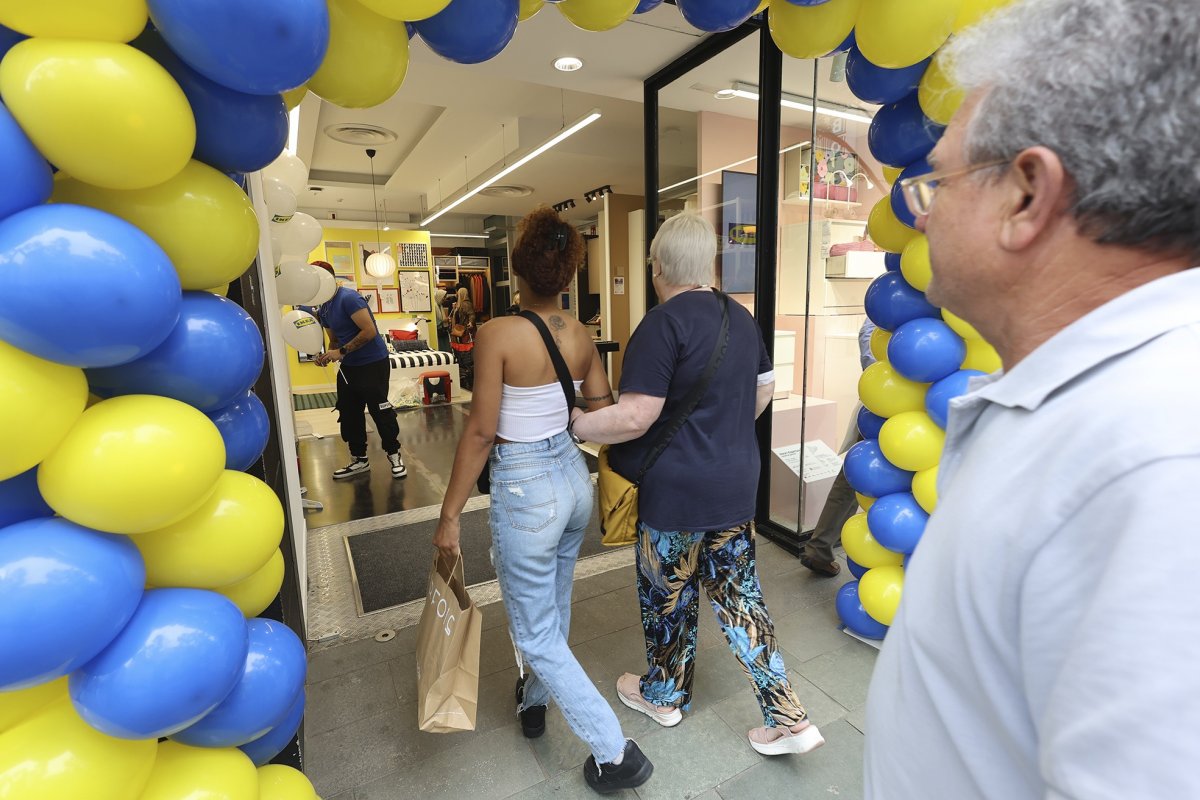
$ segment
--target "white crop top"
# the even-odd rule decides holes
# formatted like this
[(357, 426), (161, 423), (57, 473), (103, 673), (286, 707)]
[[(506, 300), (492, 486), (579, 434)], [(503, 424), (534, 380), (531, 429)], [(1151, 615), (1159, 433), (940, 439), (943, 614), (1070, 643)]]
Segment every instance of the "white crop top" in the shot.
[[(512, 442), (534, 442), (544, 440), (567, 429), (569, 414), (561, 383), (554, 383), (532, 387), (518, 387), (502, 384), (502, 395), (496, 436)], [(576, 392), (580, 391), (583, 381), (577, 379), (574, 383)]]

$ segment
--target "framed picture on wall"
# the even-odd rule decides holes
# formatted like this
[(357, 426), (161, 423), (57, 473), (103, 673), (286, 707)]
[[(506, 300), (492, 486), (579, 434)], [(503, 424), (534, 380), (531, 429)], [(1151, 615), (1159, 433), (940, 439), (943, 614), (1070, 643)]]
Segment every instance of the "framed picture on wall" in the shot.
[(383, 313), (396, 313), (401, 312), (399, 294), (399, 289), (391, 288), (383, 288), (378, 291), (379, 298), (380, 310)]
[(432, 311), (432, 297), (429, 272), (424, 270), (418, 271), (400, 271), (399, 278), (400, 310), (410, 313), (416, 313)]
[(326, 260), (332, 265), (336, 276), (347, 276), (353, 278), (355, 274), (354, 256), (351, 243), (347, 241), (330, 241), (325, 244)]
[(359, 294), (366, 300), (368, 308), (374, 313), (380, 312), (379, 303), (379, 295), (380, 289), (376, 287), (360, 287), (358, 290)]

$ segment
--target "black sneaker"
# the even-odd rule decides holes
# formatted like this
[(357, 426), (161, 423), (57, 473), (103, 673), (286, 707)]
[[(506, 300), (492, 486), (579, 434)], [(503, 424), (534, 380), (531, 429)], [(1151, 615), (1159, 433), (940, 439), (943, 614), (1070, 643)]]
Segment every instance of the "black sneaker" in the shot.
[(353, 457), (351, 462), (346, 466), (334, 471), (332, 477), (336, 480), (349, 478), (362, 473), (368, 472), (370, 468), (369, 461), (366, 457)]
[(583, 767), (585, 780), (592, 789), (601, 794), (606, 794), (637, 787), (645, 783), (652, 775), (653, 765), (631, 738), (626, 743), (622, 762), (618, 765), (607, 763), (597, 766), (594, 756), (589, 756)]
[(518, 711), (524, 736), (531, 739), (541, 737), (545, 731), (545, 717), (547, 709), (546, 705), (533, 706), (520, 710), (523, 702), (526, 677), (520, 677), (516, 685), (516, 698)]

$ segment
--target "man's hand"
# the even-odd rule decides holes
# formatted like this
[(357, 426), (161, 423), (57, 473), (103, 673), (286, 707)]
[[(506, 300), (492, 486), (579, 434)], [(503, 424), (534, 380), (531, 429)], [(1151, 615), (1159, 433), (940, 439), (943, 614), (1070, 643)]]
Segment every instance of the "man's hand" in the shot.
[(329, 364), (343, 359), (343, 354), (337, 349), (328, 351), (317, 356), (314, 361), (317, 365), (323, 367)]

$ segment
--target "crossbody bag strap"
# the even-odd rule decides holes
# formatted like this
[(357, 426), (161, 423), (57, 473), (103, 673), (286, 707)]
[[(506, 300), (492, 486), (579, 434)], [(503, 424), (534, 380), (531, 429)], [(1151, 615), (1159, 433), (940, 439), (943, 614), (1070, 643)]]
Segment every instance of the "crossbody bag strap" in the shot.
[(527, 310), (521, 310), (520, 315), (535, 325), (543, 340), (564, 393), (569, 414), (575, 406), (576, 394), (573, 381), (568, 367), (559, 350), (547, 326), (538, 314)]
[(693, 385), (668, 423), (659, 434), (655, 443), (646, 456), (634, 483), (640, 484), (645, 475), (669, 444), (675, 434), (679, 431), (706, 393), (717, 370), (722, 362), (727, 350), (729, 341), (729, 297), (723, 293), (714, 290), (722, 304), (722, 321), (716, 344), (701, 378)]

